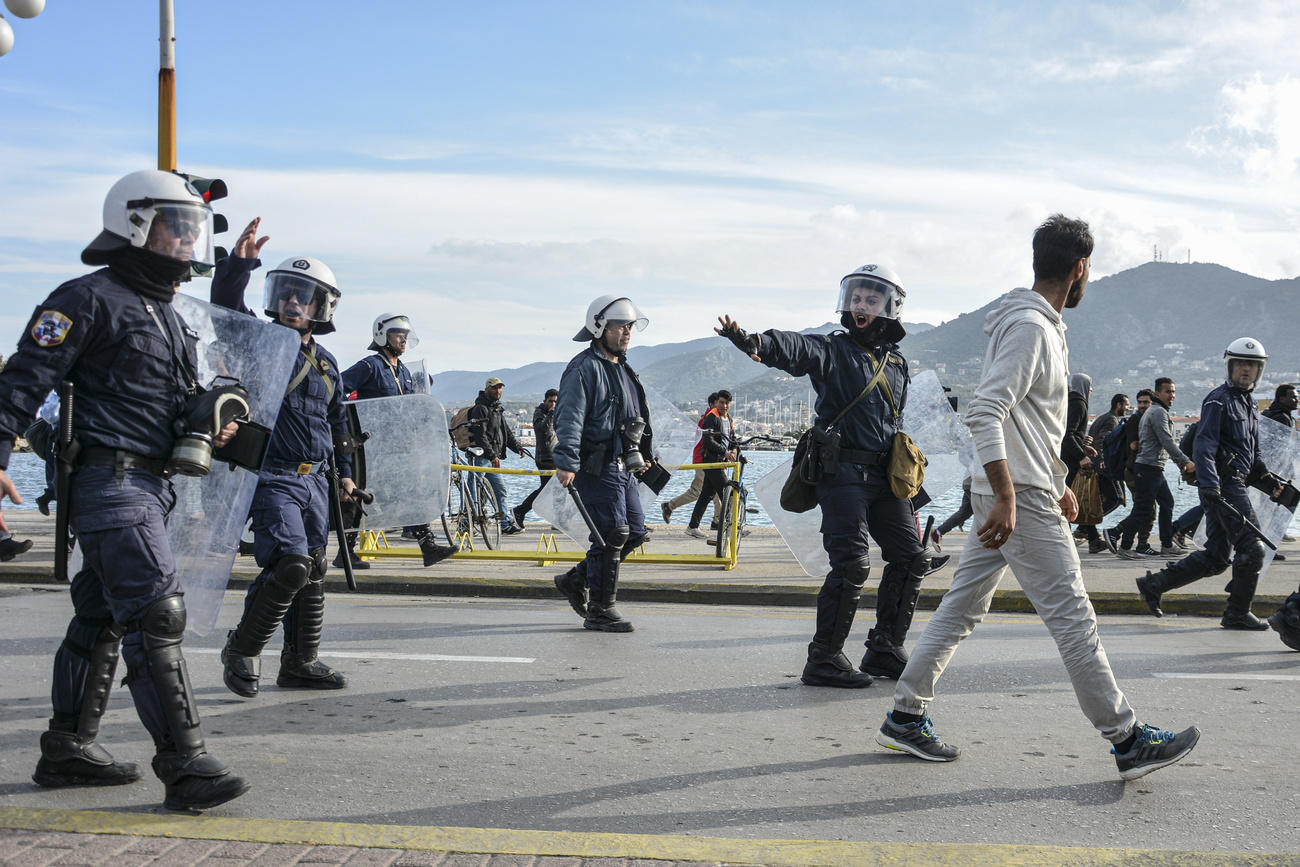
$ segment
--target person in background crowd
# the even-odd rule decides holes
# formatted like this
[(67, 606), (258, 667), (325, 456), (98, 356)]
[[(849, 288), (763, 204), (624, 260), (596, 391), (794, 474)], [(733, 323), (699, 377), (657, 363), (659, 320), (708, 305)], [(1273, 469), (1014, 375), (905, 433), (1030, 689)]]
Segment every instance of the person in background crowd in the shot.
[[(552, 388), (545, 391), (544, 400), (534, 409), (533, 424), (535, 439), (534, 463), (538, 470), (548, 471), (555, 469), (553, 454), (556, 443), (554, 420), (555, 409), (558, 401), (558, 389)], [(539, 493), (551, 479), (553, 475), (541, 475), (539, 479), (539, 484), (512, 513), (515, 525), (522, 528), (529, 510)]]

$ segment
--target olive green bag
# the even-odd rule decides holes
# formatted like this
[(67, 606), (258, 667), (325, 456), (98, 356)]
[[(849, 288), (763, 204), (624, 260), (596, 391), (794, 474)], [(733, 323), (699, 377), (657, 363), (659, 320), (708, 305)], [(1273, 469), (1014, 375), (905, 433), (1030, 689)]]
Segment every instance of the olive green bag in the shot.
[[(817, 504), (817, 481), (826, 474), (827, 452), (838, 455), (839, 435), (834, 427), (851, 408), (864, 398), (873, 388), (882, 383), (888, 393), (888, 384), (884, 377), (887, 354), (863, 391), (840, 412), (825, 429), (819, 429), (815, 423), (800, 437), (795, 450), (789, 474), (781, 489), (779, 501), (782, 509), (794, 513), (802, 513), (812, 510)], [(837, 461), (837, 457), (831, 457), (830, 461)]]
[[(887, 470), (887, 475), (892, 491), (897, 498), (910, 500), (920, 492), (925, 479), (925, 468), (928, 462), (920, 449), (905, 432), (898, 430), (892, 442)], [(897, 404), (886, 379), (882, 385), (893, 412), (896, 428), (901, 420)]]

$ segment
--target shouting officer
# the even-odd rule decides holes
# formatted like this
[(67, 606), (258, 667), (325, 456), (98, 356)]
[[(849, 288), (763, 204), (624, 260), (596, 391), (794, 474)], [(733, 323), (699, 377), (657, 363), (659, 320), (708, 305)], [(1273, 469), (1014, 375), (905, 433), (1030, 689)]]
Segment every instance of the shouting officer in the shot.
[(1154, 573), (1150, 572), (1136, 581), (1139, 594), (1152, 614), (1161, 618), (1160, 595), (1205, 577), (1222, 573), (1231, 565), (1233, 574), (1226, 589), (1229, 594), (1221, 627), (1234, 630), (1267, 630), (1269, 624), (1252, 613), (1251, 606), (1266, 554), (1264, 545), (1247, 523), (1258, 528), (1258, 520), (1246, 494), (1248, 484), (1268, 491), (1275, 500), (1283, 491), (1283, 481), (1269, 471), (1261, 459), (1258, 440), (1259, 414), (1251, 395), (1263, 372), (1267, 356), (1260, 342), (1247, 336), (1233, 341), (1225, 351), (1227, 381), (1205, 396), (1193, 445), (1193, 457), (1200, 501), (1205, 510), (1207, 540), (1204, 547)]
[[(127, 784), (142, 778), (135, 763), (117, 762), (96, 739), (120, 655), (125, 659), (127, 683), (138, 714), (157, 745), (152, 769), (165, 785), (165, 807), (178, 810), (210, 808), (242, 795), (250, 786), (206, 750), (181, 646), (187, 612), (165, 525), (175, 500), (167, 466), (175, 438), (174, 426), (197, 391), (197, 338), (171, 305), (179, 282), (188, 279), (192, 264), (212, 264), (212, 215), (199, 193), (178, 174), (149, 170), (128, 174), (111, 187), (103, 207), (103, 232), (81, 253), (84, 264), (108, 266), (63, 284), (38, 307), (0, 378), (0, 468), (7, 468), (14, 437), (30, 423), (48, 393), (65, 379), (73, 384), (73, 446), (61, 459), (72, 462), (68, 502), (59, 502), (82, 549), (83, 566), (72, 580), (70, 594), (75, 612), (53, 663), (53, 718), (40, 740), (41, 756), (32, 779), (47, 787)], [(0, 470), (0, 494), (20, 502), (11, 480)], [(214, 436), (214, 446), (224, 446), (236, 432), (233, 421)]]
[[(900, 314), (906, 294), (897, 275), (886, 266), (866, 265), (842, 278), (836, 311), (845, 330), (823, 335), (774, 330), (749, 335), (729, 316), (719, 317), (723, 327), (714, 329), (755, 360), (796, 376), (809, 375), (816, 393), (816, 425), (836, 428), (840, 436), (838, 465), (825, 474), (816, 487), (822, 515), (821, 534), (831, 567), (818, 597), (816, 629), (801, 679), (806, 685), (851, 688), (869, 687), (873, 676), (896, 678), (908, 660), (903, 644), (915, 610), (922, 578), (932, 569), (932, 552), (922, 545), (912, 501), (895, 496), (886, 475), (889, 454), (905, 403), (909, 377), (907, 363), (897, 348), (905, 333)], [(870, 568), (868, 534), (879, 543), (886, 563), (879, 586), (876, 627), (870, 631), (860, 673), (842, 653)]]
[(557, 443), (553, 455), (556, 479), (565, 487), (574, 486), (586, 506), (605, 546), (594, 537), (585, 559), (554, 582), (583, 619), (585, 629), (620, 633), (634, 630), (615, 608), (620, 562), (646, 540), (647, 534), (635, 473), (644, 470), (652, 442), (649, 408), (644, 389), (626, 357), (633, 330), (643, 330), (649, 321), (629, 298), (605, 295), (589, 304), (584, 327), (573, 339), (590, 345), (571, 360), (561, 378), (554, 425)]
[[(341, 294), (332, 271), (321, 261), (308, 257), (292, 257), (266, 274), (264, 312), (279, 324), (299, 332), (302, 344), (271, 437), (251, 508), (255, 560), (261, 571), (249, 587), (241, 620), (230, 633), (222, 655), (224, 683), (235, 693), (248, 698), (258, 694), (262, 651), (283, 620), (285, 637), (276, 684), (282, 688), (340, 689), (346, 686), (345, 676), (317, 659), (323, 623), (330, 483), (324, 472), (332, 455), (339, 465), (341, 500), (352, 501), (351, 457), (347, 448), (348, 434), (341, 377), (334, 356), (316, 343), (312, 336), (336, 331), (332, 319)], [(239, 238), (233, 256), (218, 264), (211, 291), (213, 303), (253, 315), (243, 301), (250, 272), (261, 264), (257, 254), (266, 239), (255, 240), (259, 220), (254, 220)]]
[[(405, 352), (419, 345), (419, 339), (413, 330), (408, 316), (397, 313), (383, 313), (373, 321), (372, 340), (368, 348), (375, 353), (362, 359), (342, 373), (343, 390), (347, 395), (355, 391), (360, 400), (413, 394), (416, 390), (414, 377), (400, 358)], [(428, 523), (404, 528), (404, 534), (416, 539), (427, 559), (440, 560), (457, 552), (460, 548), (438, 545), (434, 539)], [(354, 553), (357, 534), (349, 533), (347, 537), (353, 568), (368, 569), (369, 565)], [(356, 527), (360, 517), (359, 507), (354, 504), (343, 511), (349, 527)], [(343, 566), (341, 550), (333, 563), (337, 566)]]

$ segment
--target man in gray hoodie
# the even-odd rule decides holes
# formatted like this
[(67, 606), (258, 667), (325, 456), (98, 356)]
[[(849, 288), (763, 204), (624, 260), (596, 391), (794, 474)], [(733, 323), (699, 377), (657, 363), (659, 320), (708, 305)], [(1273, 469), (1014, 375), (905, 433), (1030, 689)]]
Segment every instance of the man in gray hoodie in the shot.
[(1112, 747), (1121, 777), (1132, 780), (1186, 757), (1200, 737), (1195, 726), (1177, 733), (1140, 723), (1116, 682), (1098, 635), (1097, 620), (1082, 580), (1080, 563), (1068, 522), (1077, 516), (1077, 503), (1065, 482), (1066, 468), (1057, 454), (1066, 428), (1068, 360), (1062, 309), (1080, 304), (1089, 278), (1093, 239), (1086, 223), (1054, 214), (1033, 234), (1034, 287), (1011, 290), (984, 321), (989, 339), (981, 380), (966, 416), (980, 464), (972, 473), (972, 499), (975, 529), (968, 537), (950, 588), (928, 624), (897, 683), (894, 710), (887, 715), (876, 738), (880, 745), (929, 761), (944, 762), (957, 759), (960, 750), (941, 741), (926, 713), (938, 680), (960, 642), (986, 614), (997, 586), (1008, 565), (1056, 642), (1083, 712)]

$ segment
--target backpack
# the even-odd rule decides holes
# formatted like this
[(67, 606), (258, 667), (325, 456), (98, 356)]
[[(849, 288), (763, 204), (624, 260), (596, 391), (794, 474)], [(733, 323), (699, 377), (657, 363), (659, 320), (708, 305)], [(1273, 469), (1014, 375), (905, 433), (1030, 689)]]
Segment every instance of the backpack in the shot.
[(1125, 433), (1126, 424), (1121, 421), (1106, 437), (1099, 452), (1097, 470), (1114, 482), (1122, 484), (1126, 465), (1127, 451), (1127, 443)]
[(1190, 424), (1179, 441), (1178, 445), (1179, 449), (1190, 459), (1193, 455), (1194, 441), (1199, 424), (1199, 420)]
[[(464, 424), (470, 420), (470, 415), (473, 405), (458, 409), (451, 419), (449, 427), (454, 429), (451, 434), (456, 447), (462, 450), (472, 446), (470, 425)], [(457, 425), (465, 425), (457, 429)]]

